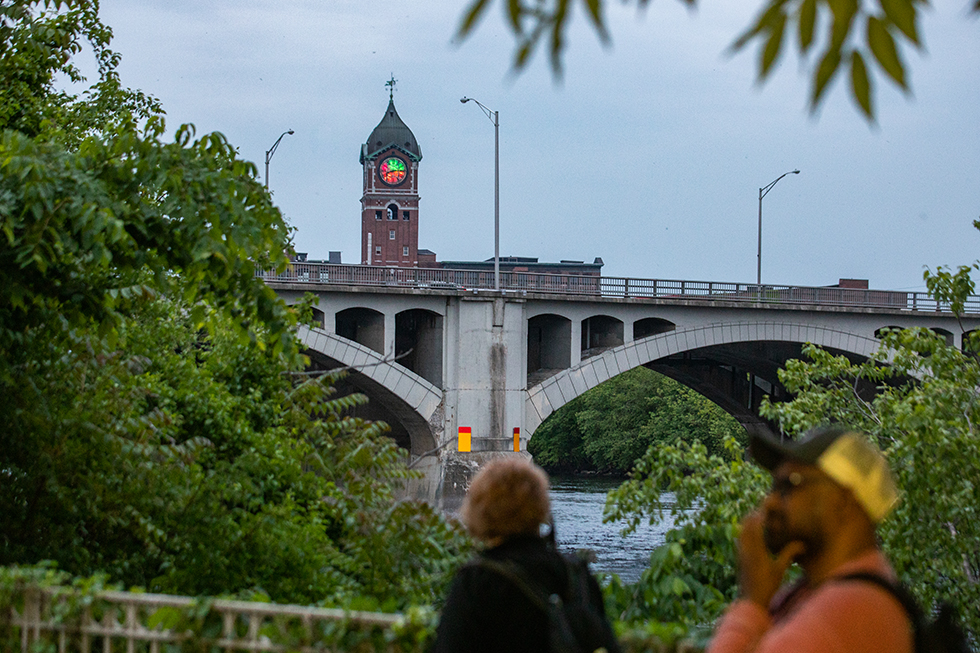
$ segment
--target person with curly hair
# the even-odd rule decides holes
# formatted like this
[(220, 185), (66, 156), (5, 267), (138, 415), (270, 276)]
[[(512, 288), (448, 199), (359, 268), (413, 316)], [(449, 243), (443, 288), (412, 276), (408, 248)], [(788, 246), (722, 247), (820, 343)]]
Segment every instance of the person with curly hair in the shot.
[[(547, 473), (528, 460), (514, 455), (490, 461), (472, 480), (461, 510), (461, 518), (469, 533), (484, 547), (477, 559), (461, 568), (454, 578), (437, 630), (435, 653), (487, 653), (505, 651), (509, 653), (541, 653), (549, 650), (549, 625), (547, 608), (531, 598), (528, 586), (539, 589), (543, 595), (570, 600), (570, 568), (563, 556), (555, 549), (553, 537), (549, 537), (550, 506)], [(611, 653), (617, 653), (619, 648), (605, 615), (601, 592), (594, 578), (587, 577), (589, 603), (602, 622), (590, 629), (599, 638), (585, 647), (589, 651), (604, 649)]]

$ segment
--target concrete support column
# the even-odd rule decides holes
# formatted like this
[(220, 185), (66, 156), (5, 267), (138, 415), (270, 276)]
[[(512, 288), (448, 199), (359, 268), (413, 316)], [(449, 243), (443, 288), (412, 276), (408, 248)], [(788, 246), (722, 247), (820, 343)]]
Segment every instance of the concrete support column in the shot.
[(581, 352), (582, 322), (578, 319), (571, 319), (570, 366), (574, 367), (581, 363)]
[(382, 353), (383, 357), (390, 359), (395, 355), (395, 337), (396, 331), (395, 316), (395, 312), (386, 311), (384, 314), (384, 350)]
[(329, 333), (336, 333), (336, 311), (331, 308), (331, 307), (321, 294), (317, 296), (316, 308), (323, 312), (324, 316), (324, 320), (323, 329)]

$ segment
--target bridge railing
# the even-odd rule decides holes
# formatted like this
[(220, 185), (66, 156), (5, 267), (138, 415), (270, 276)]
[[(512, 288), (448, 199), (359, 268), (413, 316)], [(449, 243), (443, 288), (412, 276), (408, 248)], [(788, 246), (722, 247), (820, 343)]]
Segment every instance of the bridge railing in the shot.
[[(673, 298), (706, 301), (746, 302), (770, 304), (809, 305), (868, 308), (912, 311), (951, 312), (948, 304), (938, 302), (925, 293), (915, 292), (827, 287), (816, 287), (687, 280), (675, 280), (547, 274), (527, 272), (501, 272), (501, 286), (502, 290), (571, 296), (593, 296), (619, 298)], [(485, 290), (494, 288), (494, 275), (492, 271), (390, 267), (296, 262), (285, 273), (261, 272), (256, 274), (269, 282), (323, 284), (350, 286), (379, 286), (456, 291)], [(971, 295), (964, 307), (965, 314), (980, 314), (980, 297)]]

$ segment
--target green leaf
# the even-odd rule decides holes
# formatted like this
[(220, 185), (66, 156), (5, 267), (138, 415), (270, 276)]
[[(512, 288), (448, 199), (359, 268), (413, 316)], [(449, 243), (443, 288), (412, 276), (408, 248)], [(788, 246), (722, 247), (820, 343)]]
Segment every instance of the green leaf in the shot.
[(828, 49), (841, 49), (846, 40), (858, 11), (858, 0), (826, 0), (830, 8), (833, 15), (833, 22), (831, 32), (831, 43)]
[(917, 13), (913, 0), (879, 0), (880, 5), (889, 21), (901, 30), (904, 35), (914, 44), (921, 46), (918, 34), (917, 25)]
[(690, 588), (681, 578), (675, 577), (672, 580), (672, 591), (676, 596), (681, 596), (690, 591)]
[(522, 34), (521, 18), (523, 14), (523, 9), (521, 4), (521, 0), (508, 0), (507, 11), (508, 18), (512, 29), (516, 34)]
[(798, 22), (799, 28), (799, 46), (801, 52), (807, 52), (812, 44), (816, 18), (817, 0), (804, 0), (800, 6)]
[(827, 86), (838, 70), (841, 62), (841, 52), (839, 47), (828, 46), (828, 48), (815, 71), (812, 85), (811, 110), (815, 110), (822, 98), (826, 90)]
[(867, 23), (867, 36), (868, 44), (878, 63), (889, 76), (901, 87), (907, 90), (904, 67), (899, 57), (894, 39), (883, 21), (874, 16), (869, 16)]
[(760, 63), (759, 72), (760, 78), (765, 78), (778, 58), (782, 48), (782, 41), (787, 17), (785, 13), (779, 12), (774, 18), (769, 27), (769, 37), (762, 52)]
[(153, 612), (149, 617), (147, 621), (147, 628), (151, 630), (161, 629), (162, 630), (170, 630), (177, 626), (183, 618), (183, 613), (179, 608), (173, 607), (162, 607)]
[(852, 54), (851, 61), (851, 89), (854, 97), (864, 114), (869, 120), (873, 118), (873, 112), (871, 104), (871, 87), (866, 67), (863, 58), (859, 52), (855, 50)]
[(534, 46), (534, 42), (530, 40), (525, 40), (519, 48), (515, 57), (514, 66), (516, 70), (522, 70), (527, 63), (533, 47)]
[(729, 50), (734, 51), (739, 50), (754, 38), (764, 32), (771, 33), (774, 24), (780, 21), (780, 16), (783, 15), (781, 20), (785, 21), (783, 6), (786, 0), (771, 0), (766, 9), (751, 28), (741, 34), (733, 44), (729, 46)]
[(602, 14), (603, 0), (584, 0), (586, 5), (588, 15), (600, 39), (604, 43), (608, 43), (610, 39), (608, 32), (605, 26)]

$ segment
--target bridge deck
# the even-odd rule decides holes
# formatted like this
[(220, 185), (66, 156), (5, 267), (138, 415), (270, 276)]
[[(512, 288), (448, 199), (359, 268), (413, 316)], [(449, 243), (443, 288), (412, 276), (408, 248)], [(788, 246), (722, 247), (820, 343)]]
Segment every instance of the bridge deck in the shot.
[[(523, 272), (501, 272), (501, 290), (574, 298), (679, 299), (703, 302), (737, 302), (775, 305), (818, 306), (951, 313), (949, 304), (935, 301), (927, 293), (881, 290), (724, 282), (546, 274)], [(457, 293), (493, 290), (494, 272), (446, 269), (408, 268), (314, 263), (295, 263), (283, 273), (261, 272), (256, 274), (271, 283), (328, 285), (342, 287), (368, 287)], [(964, 314), (980, 314), (980, 296), (971, 296), (962, 308)]]

